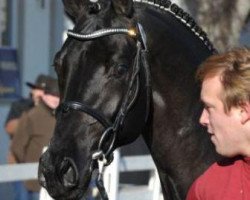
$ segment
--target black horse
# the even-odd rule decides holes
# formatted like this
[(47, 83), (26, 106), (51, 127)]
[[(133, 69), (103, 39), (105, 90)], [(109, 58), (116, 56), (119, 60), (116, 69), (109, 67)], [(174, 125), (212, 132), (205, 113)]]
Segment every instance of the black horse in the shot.
[(63, 0), (65, 10), (75, 24), (73, 31), (69, 31), (69, 37), (55, 57), (54, 65), (58, 75), (61, 97), (61, 103), (57, 111), (57, 121), (54, 135), (48, 149), (41, 157), (39, 168), (39, 175), (41, 183), (55, 199), (80, 199), (87, 189), (94, 169), (99, 168), (101, 172), (103, 165), (111, 161), (111, 155), (113, 150), (118, 147), (132, 142), (141, 134), (143, 136), (158, 170), (163, 191), (164, 199), (172, 200), (177, 199), (184, 199), (190, 185), (210, 164), (216, 160), (216, 154), (205, 130), (198, 123), (199, 117), (202, 107), (199, 97), (200, 88), (194, 77), (196, 69), (202, 61), (215, 52), (206, 35), (190, 16), (175, 4), (167, 0), (99, 0), (95, 1), (85, 0)]

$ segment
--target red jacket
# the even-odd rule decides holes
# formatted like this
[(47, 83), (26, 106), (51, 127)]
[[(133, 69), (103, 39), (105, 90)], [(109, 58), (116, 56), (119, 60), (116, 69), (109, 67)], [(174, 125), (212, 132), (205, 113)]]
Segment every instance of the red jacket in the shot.
[(237, 158), (230, 163), (222, 165), (215, 163), (202, 175), (195, 181), (189, 190), (186, 200), (250, 200), (250, 158)]

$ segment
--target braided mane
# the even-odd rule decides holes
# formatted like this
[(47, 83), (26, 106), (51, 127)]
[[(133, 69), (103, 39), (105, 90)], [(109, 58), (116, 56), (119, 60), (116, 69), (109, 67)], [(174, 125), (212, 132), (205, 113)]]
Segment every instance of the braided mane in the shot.
[(206, 33), (204, 32), (200, 26), (198, 26), (194, 19), (186, 12), (176, 4), (168, 0), (133, 0), (134, 2), (139, 3), (147, 4), (155, 7), (172, 14), (175, 17), (189, 28), (199, 39), (203, 41), (204, 44), (210, 51), (217, 52), (213, 45), (208, 38)]

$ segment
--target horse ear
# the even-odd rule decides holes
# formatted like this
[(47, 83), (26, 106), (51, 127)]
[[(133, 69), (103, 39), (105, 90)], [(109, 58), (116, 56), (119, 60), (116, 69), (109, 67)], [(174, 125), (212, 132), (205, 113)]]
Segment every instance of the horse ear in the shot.
[(75, 21), (75, 20), (79, 15), (79, 14), (81, 11), (83, 7), (83, 0), (62, 0), (64, 5), (64, 9), (67, 15), (74, 21)]
[(133, 11), (133, 0), (112, 0), (113, 4), (113, 6), (117, 14), (121, 14), (129, 17), (132, 15)]

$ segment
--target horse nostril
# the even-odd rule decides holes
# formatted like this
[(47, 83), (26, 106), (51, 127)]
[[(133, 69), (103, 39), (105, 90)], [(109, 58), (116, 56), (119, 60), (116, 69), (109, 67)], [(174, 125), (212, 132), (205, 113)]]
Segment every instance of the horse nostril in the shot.
[(63, 185), (66, 187), (70, 187), (75, 186), (76, 181), (76, 177), (72, 167), (69, 167), (69, 168), (65, 174), (63, 176)]
[(77, 169), (73, 161), (69, 158), (65, 158), (61, 166), (60, 172), (62, 179), (62, 183), (65, 187), (70, 188), (71, 188), (77, 185), (78, 179), (78, 174)]

